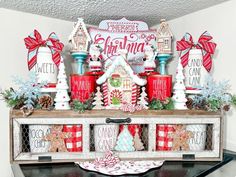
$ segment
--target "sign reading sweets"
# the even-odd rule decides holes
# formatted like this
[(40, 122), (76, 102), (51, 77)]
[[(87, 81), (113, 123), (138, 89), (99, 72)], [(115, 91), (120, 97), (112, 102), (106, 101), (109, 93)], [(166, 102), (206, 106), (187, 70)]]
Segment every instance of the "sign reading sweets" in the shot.
[(94, 44), (98, 44), (103, 50), (102, 55), (105, 60), (113, 60), (117, 55), (118, 49), (126, 49), (128, 52), (128, 56), (127, 54), (128, 61), (136, 72), (143, 72), (143, 62), (142, 60), (144, 56), (144, 47), (147, 45), (152, 45), (156, 48), (156, 30), (150, 30), (145, 22), (137, 21), (130, 21), (124, 18), (118, 20), (105, 20), (100, 23), (98, 28), (90, 28), (89, 31), (91, 37)]

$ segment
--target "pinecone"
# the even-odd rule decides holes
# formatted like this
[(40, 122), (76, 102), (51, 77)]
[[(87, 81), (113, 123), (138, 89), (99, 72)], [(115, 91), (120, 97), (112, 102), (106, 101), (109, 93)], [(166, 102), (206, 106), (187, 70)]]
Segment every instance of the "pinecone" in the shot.
[(187, 98), (187, 100), (186, 105), (188, 109), (192, 109), (193, 107), (193, 99), (191, 98)]
[(230, 109), (230, 105), (224, 105), (223, 108), (224, 111), (229, 111)]
[(208, 102), (205, 100), (203, 100), (201, 104), (201, 110), (209, 111), (210, 110), (210, 106)]
[(53, 98), (49, 95), (44, 95), (40, 97), (38, 101), (38, 103), (42, 109), (48, 109), (52, 106), (54, 101), (53, 102)]
[(198, 110), (205, 110), (205, 111), (209, 110), (209, 105), (206, 100), (201, 100), (203, 101), (198, 102), (200, 103), (194, 104), (194, 108)]

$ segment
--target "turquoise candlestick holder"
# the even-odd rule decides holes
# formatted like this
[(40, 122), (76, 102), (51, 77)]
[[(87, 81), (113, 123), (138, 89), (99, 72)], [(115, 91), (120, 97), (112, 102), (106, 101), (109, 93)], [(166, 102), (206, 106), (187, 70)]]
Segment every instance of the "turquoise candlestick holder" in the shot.
[(84, 68), (83, 66), (84, 62), (86, 59), (88, 55), (88, 53), (86, 52), (74, 52), (71, 54), (73, 58), (76, 62), (78, 66), (77, 70), (77, 74), (82, 75), (83, 75), (85, 71), (84, 72)]
[(167, 74), (166, 71), (166, 65), (167, 61), (173, 56), (170, 54), (159, 54), (158, 53), (157, 58), (159, 62), (160, 70), (160, 74), (162, 75), (166, 75)]

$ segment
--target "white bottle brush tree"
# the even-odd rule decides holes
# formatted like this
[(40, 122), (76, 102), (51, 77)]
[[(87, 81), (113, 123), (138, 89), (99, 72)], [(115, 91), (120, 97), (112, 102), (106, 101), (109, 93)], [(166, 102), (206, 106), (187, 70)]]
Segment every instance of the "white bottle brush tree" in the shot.
[(174, 94), (172, 98), (173, 98), (174, 104), (175, 109), (187, 109), (186, 102), (187, 101), (185, 93), (186, 88), (184, 82), (184, 77), (185, 79), (183, 72), (183, 67), (181, 63), (181, 62), (180, 58), (179, 60), (176, 73), (176, 81), (173, 88), (174, 90)]
[(148, 98), (147, 100), (147, 94), (145, 90), (145, 87), (142, 87), (142, 90), (139, 98), (138, 105), (141, 105), (143, 109), (148, 109), (148, 100), (147, 102)]
[(102, 99), (103, 101), (103, 97), (102, 94), (100, 90), (100, 88), (98, 85), (97, 90), (97, 91), (94, 98), (94, 102), (92, 103), (94, 107), (92, 108), (95, 109), (104, 109), (103, 103)]
[(69, 104), (70, 98), (68, 94), (68, 91), (69, 87), (67, 83), (67, 77), (66, 75), (64, 62), (62, 56), (61, 59), (59, 67), (59, 72), (57, 78), (58, 79), (56, 87), (57, 93), (56, 92), (55, 103), (55, 109), (58, 110), (68, 110), (70, 109), (70, 105)]

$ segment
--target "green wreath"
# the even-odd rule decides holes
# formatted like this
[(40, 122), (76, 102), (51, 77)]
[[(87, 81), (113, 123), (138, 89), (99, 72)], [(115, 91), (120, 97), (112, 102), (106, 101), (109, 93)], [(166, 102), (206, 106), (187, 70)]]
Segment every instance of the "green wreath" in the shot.
[(122, 82), (121, 83), (121, 78), (112, 78), (112, 76), (109, 80), (111, 86), (114, 87), (120, 87)]

